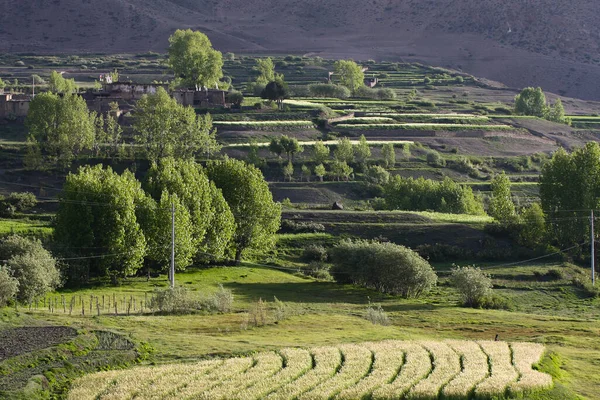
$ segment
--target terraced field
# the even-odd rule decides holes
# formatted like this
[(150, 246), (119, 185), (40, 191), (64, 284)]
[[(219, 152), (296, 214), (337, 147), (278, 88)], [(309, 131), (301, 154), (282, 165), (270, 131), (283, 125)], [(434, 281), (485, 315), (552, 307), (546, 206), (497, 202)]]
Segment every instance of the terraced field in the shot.
[(519, 395), (552, 387), (552, 377), (531, 368), (545, 352), (541, 344), (473, 341), (385, 341), (307, 349), (287, 348), (277, 352), (263, 352), (250, 357), (208, 360), (192, 364), (178, 364), (137, 368), (123, 371), (108, 371), (86, 376), (75, 382), (69, 396), (72, 400), (131, 398), (152, 398), (175, 399), (193, 398), (204, 399), (356, 399), (368, 397), (375, 399), (436, 399), (440, 396), (456, 399), (466, 399), (473, 394), (479, 398), (489, 398), (506, 394)]

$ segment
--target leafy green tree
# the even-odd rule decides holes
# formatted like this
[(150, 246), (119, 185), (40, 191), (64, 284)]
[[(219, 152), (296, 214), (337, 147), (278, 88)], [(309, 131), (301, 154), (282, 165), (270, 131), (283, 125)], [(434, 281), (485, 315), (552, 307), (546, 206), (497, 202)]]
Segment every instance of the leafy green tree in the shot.
[(94, 148), (96, 155), (104, 155), (107, 157), (117, 157), (121, 152), (123, 148), (122, 134), (123, 130), (115, 116), (109, 113), (105, 119), (102, 114), (98, 114), (95, 119), (95, 139)]
[(310, 182), (310, 180), (312, 173), (310, 167), (306, 166), (307, 165), (302, 165), (301, 169), (302, 177), (308, 182)]
[(427, 153), (427, 154), (426, 158), (429, 165), (436, 167), (442, 167), (446, 165), (446, 162), (439, 152), (435, 151), (436, 150), (432, 150)]
[(351, 96), (351, 91), (346, 86), (331, 84), (333, 83), (323, 83), (319, 84), (313, 84), (308, 87), (311, 96), (318, 97), (332, 98), (345, 99)]
[(554, 104), (549, 110), (548, 117), (549, 120), (554, 122), (570, 124), (570, 119), (565, 116), (565, 112), (564, 107), (560, 98), (558, 98)]
[(591, 142), (569, 154), (561, 148), (555, 152), (551, 160), (543, 165), (540, 180), (540, 195), (542, 208), (548, 219), (552, 221), (548, 226), (550, 237), (561, 247), (573, 246), (590, 237), (588, 212), (576, 211), (598, 209), (600, 205), (600, 146), (595, 142)]
[(354, 148), (354, 153), (356, 157), (356, 161), (361, 164), (365, 164), (368, 159), (371, 155), (371, 151), (368, 143), (364, 135), (361, 135), (359, 142)]
[(288, 162), (288, 164), (283, 167), (283, 172), (285, 179), (287, 179), (291, 182), (293, 178), (294, 172), (294, 168), (292, 162)]
[(539, 203), (533, 203), (521, 211), (520, 219), (522, 223), (522, 226), (519, 233), (519, 242), (523, 245), (532, 248), (538, 247), (544, 243), (546, 239), (546, 227), (545, 216), (541, 206)]
[(324, 144), (321, 140), (317, 140), (314, 145), (313, 148), (313, 157), (315, 161), (316, 164), (322, 164), (329, 160), (330, 155), (330, 151), (329, 147)]
[(185, 86), (194, 86), (198, 91), (201, 86), (212, 87), (218, 87), (220, 80), (223, 76), (222, 68), (223, 64), (222, 56), (221, 52), (213, 49), (212, 44), (206, 35), (198, 31), (188, 30), (177, 30), (169, 39), (169, 65), (173, 70), (177, 79)]
[[(246, 159), (248, 163), (260, 168), (265, 165), (265, 159), (260, 157), (259, 154), (259, 147), (257, 142), (253, 139), (251, 139), (249, 145), (248, 154)], [(281, 150), (280, 153), (278, 154), (281, 154)]]
[(0, 77), (0, 90), (4, 90), (6, 86), (6, 84)]
[(16, 278), (12, 277), (7, 266), (0, 266), (0, 309), (6, 305), (13, 300), (18, 292), (19, 282)]
[(279, 158), (281, 155), (285, 150), (281, 142), (278, 138), (274, 137), (273, 137), (270, 142), (268, 147), (270, 152), (276, 154)]
[(497, 220), (501, 222), (509, 222), (513, 220), (515, 216), (515, 206), (512, 199), (511, 192), (511, 184), (510, 180), (503, 171), (501, 174), (496, 175), (492, 180), (491, 184), (492, 194), (490, 201), (488, 213)]
[(39, 149), (42, 154), (65, 165), (70, 165), (72, 159), (81, 152), (93, 148), (95, 132), (94, 125), (95, 114), (89, 112), (86, 102), (80, 96), (74, 95), (59, 96), (55, 94), (46, 92), (38, 95), (31, 101), (29, 111), (25, 123), (29, 131), (28, 142)]
[(384, 187), (385, 199), (386, 203), (390, 209), (422, 211), (431, 210), (448, 213), (480, 215), (485, 214), (481, 198), (475, 196), (469, 186), (460, 184), (447, 177), (441, 182), (435, 181), (421, 177), (417, 179), (409, 178), (405, 178), (397, 175), (390, 178), (389, 183)]
[(334, 72), (339, 80), (340, 84), (346, 87), (354, 93), (360, 87), (364, 86), (364, 74), (361, 67), (355, 62), (351, 60), (337, 60), (334, 65)]
[(285, 135), (284, 135), (279, 138), (279, 142), (284, 151), (288, 157), (288, 162), (293, 160), (295, 154), (303, 152), (303, 148), (299, 142), (296, 138), (291, 138)]
[(262, 98), (274, 101), (277, 103), (280, 110), (283, 109), (283, 100), (289, 97), (289, 92), (286, 84), (282, 81), (270, 81), (265, 87), (261, 94)]
[(194, 256), (197, 252), (197, 247), (195, 243), (194, 227), (190, 213), (188, 209), (176, 194), (171, 194), (165, 189), (161, 195), (158, 203), (150, 203), (155, 205), (151, 210), (150, 214), (149, 224), (144, 227), (146, 237), (148, 241), (148, 258), (156, 262), (161, 270), (166, 271), (169, 269), (171, 257), (172, 229), (172, 207), (175, 206), (175, 266), (177, 270), (185, 270), (192, 262)]
[(207, 231), (203, 245), (200, 249), (205, 251), (204, 258), (202, 252), (197, 255), (198, 259), (218, 260), (222, 258), (230, 258), (234, 256), (234, 250), (233, 242), (236, 229), (236, 221), (232, 212), (225, 198), (221, 189), (216, 186), (211, 180), (209, 190), (211, 200), (212, 218)]
[(326, 170), (323, 164), (321, 163), (316, 166), (314, 172), (321, 182), (323, 181), (323, 178), (326, 174)]
[(244, 100), (244, 97), (242, 93), (238, 91), (230, 91), (227, 95), (227, 101), (233, 104), (234, 107), (240, 108)]
[(541, 118), (545, 118), (547, 114), (546, 96), (540, 87), (535, 88), (531, 87), (527, 87), (520, 92), (515, 98), (515, 113), (519, 115), (525, 115), (536, 116)]
[(191, 158), (199, 154), (205, 154), (210, 155), (220, 150), (212, 123), (212, 119), (208, 113), (204, 116), (197, 115), (192, 107), (184, 107), (171, 97), (164, 89), (159, 87), (155, 94), (143, 95), (136, 105), (135, 120), (133, 126), (135, 142), (145, 148), (148, 158), (153, 161), (170, 156), (183, 159)]
[(251, 249), (260, 252), (267, 251), (272, 247), (274, 240), (274, 235), (280, 227), (281, 209), (279, 205), (273, 201), (272, 195), (267, 184), (260, 170), (241, 161), (227, 158), (222, 161), (210, 162), (207, 167), (209, 177), (222, 192), (235, 218), (236, 228), (233, 238), (235, 253), (235, 260), (239, 262), (245, 252)]
[(352, 174), (354, 170), (344, 161), (334, 161), (331, 165), (331, 169), (330, 174), (333, 178), (338, 180), (343, 179), (347, 181)]
[(409, 248), (391, 243), (381, 243), (362, 240), (353, 241), (344, 240), (332, 249), (331, 254), (333, 265), (331, 272), (336, 281), (343, 283), (352, 283), (372, 288), (381, 292), (396, 295), (400, 295), (406, 298), (416, 298), (427, 292), (436, 285), (437, 277), (433, 269), (429, 263), (415, 252)]
[(55, 93), (67, 94), (76, 93), (78, 89), (75, 83), (75, 79), (66, 79), (59, 73), (55, 71), (52, 71), (49, 78), (48, 83), (48, 88), (50, 92)]
[(382, 153), (384, 161), (386, 168), (389, 168), (394, 166), (396, 162), (396, 157), (395, 153), (394, 144), (392, 143), (387, 143), (382, 146)]
[(333, 153), (336, 161), (341, 162), (349, 163), (354, 161), (354, 149), (350, 141), (347, 137), (339, 139), (335, 149)]
[[(234, 229), (234, 219), (232, 213), (227, 207), (223, 207), (224, 200), (216, 188), (212, 188), (209, 180), (201, 167), (192, 160), (178, 160), (171, 158), (166, 158), (157, 163), (153, 163), (147, 174), (144, 184), (144, 188), (157, 202), (162, 201), (164, 196), (177, 195), (177, 200), (187, 211), (192, 225), (190, 234), (194, 256), (209, 252), (219, 258), (227, 253)], [(214, 230), (211, 235), (207, 235), (210, 229)], [(218, 207), (221, 214), (216, 216)], [(224, 247), (216, 246), (220, 242)], [(179, 266), (184, 267), (189, 264)]]
[[(108, 167), (104, 170), (101, 165), (80, 167), (76, 174), (71, 173), (67, 176), (63, 191), (59, 197), (59, 207), (56, 216), (55, 238), (59, 249), (68, 257), (86, 257), (81, 265), (74, 261), (71, 265), (71, 279), (86, 281), (90, 276), (111, 276), (114, 283), (118, 278), (135, 274), (142, 267), (147, 248), (145, 238), (138, 220), (137, 206), (146, 202), (147, 197), (133, 174), (126, 170), (121, 176)], [(108, 256), (97, 257), (100, 253)]]
[(252, 68), (259, 73), (258, 77), (256, 79), (256, 83), (260, 85), (265, 86), (269, 83), (275, 81), (277, 76), (278, 76), (275, 72), (275, 66), (271, 58), (267, 57), (268, 58), (256, 58), (256, 66)]
[(53, 290), (60, 286), (61, 282), (60, 275), (55, 258), (44, 248), (39, 240), (32, 240), (16, 235), (8, 237), (0, 243), (0, 258), (6, 260), (6, 264), (0, 269), (5, 270), (14, 278), (18, 281), (18, 291), (15, 297), (20, 301), (30, 303), (37, 297), (43, 296), (48, 292)]
[(388, 183), (390, 178), (390, 173), (382, 167), (376, 165), (368, 168), (365, 174), (365, 177), (368, 182), (377, 185), (384, 185)]
[(450, 279), (454, 287), (458, 290), (462, 297), (464, 306), (476, 307), (480, 305), (485, 297), (489, 295), (492, 289), (492, 280), (489, 274), (486, 273), (479, 268), (470, 266), (462, 267), (461, 266), (453, 268)]

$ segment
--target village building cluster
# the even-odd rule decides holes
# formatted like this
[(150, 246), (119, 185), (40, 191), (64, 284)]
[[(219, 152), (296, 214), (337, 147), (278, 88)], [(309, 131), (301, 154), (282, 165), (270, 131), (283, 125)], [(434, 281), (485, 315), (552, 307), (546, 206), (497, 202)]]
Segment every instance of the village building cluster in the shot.
[[(90, 110), (105, 114), (112, 111), (118, 116), (133, 111), (136, 103), (144, 94), (155, 94), (159, 87), (164, 88), (177, 101), (182, 105), (200, 108), (223, 108), (232, 106), (227, 101), (227, 91), (218, 89), (201, 88), (200, 90), (190, 89), (181, 89), (169, 90), (168, 84), (159, 83), (143, 84), (129, 81), (123, 82), (113, 82), (111, 74), (101, 75), (102, 89), (98, 90), (89, 90), (80, 94), (86, 102)], [(0, 88), (0, 119), (14, 119), (26, 117), (34, 95), (24, 94), (6, 93)], [(115, 110), (114, 104), (119, 105)]]

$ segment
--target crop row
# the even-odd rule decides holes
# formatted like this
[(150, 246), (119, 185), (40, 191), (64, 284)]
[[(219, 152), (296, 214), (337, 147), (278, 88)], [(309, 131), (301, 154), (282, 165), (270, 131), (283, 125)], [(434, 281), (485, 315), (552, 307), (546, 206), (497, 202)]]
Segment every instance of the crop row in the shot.
[(523, 393), (552, 387), (552, 378), (548, 375), (532, 369), (532, 365), (538, 362), (545, 349), (540, 344), (481, 341), (390, 341), (376, 343), (344, 344), (337, 347), (321, 347), (310, 349), (287, 348), (277, 352), (262, 352), (249, 357), (202, 361), (196, 363), (141, 367), (123, 371), (111, 371), (92, 374), (76, 381), (69, 395), (69, 399), (190, 399), (295, 399), (314, 400), (335, 398), (344, 400), (365, 398), (380, 399), (432, 399), (437, 398), (466, 399), (474, 395), (478, 398), (491, 398), (510, 393)]
[(314, 128), (312, 121), (294, 120), (284, 120), (280, 121), (214, 121), (213, 125), (218, 128), (224, 128), (234, 130), (244, 130), (248, 129), (257, 130), (272, 130), (276, 129), (281, 130), (308, 129)]
[(487, 131), (501, 131), (514, 130), (515, 128), (509, 125), (486, 125), (470, 124), (422, 123), (399, 123), (393, 124), (340, 124), (336, 125), (337, 128), (345, 130), (421, 130), (444, 131), (482, 130)]

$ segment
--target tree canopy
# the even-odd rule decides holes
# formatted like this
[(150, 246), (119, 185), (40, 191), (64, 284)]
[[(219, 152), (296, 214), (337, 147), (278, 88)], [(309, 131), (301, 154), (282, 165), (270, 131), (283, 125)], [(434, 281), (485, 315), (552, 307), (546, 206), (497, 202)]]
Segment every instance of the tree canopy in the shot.
[(507, 222), (511, 220), (515, 217), (515, 206), (512, 200), (511, 193), (511, 184), (510, 180), (503, 171), (502, 174), (497, 175), (493, 178), (491, 183), (492, 195), (489, 207), (489, 214), (497, 220), (501, 222)]
[(93, 148), (95, 131), (94, 127), (95, 113), (89, 111), (86, 103), (79, 95), (60, 95), (46, 92), (38, 95), (31, 101), (29, 111), (25, 123), (29, 131), (28, 141), (33, 146), (38, 147), (42, 154), (68, 166), (74, 157), (83, 150)]
[(552, 237), (562, 247), (578, 244), (589, 238), (589, 210), (600, 208), (600, 145), (595, 142), (591, 142), (569, 154), (562, 148), (555, 152), (551, 160), (543, 165), (540, 180), (540, 195), (542, 208), (548, 219), (554, 222), (548, 224), (549, 232)]
[(136, 104), (135, 120), (133, 126), (135, 142), (145, 147), (148, 158), (154, 161), (165, 157), (190, 158), (200, 153), (209, 155), (220, 150), (220, 146), (217, 144), (211, 118), (209, 114), (203, 116), (197, 115), (192, 107), (186, 107), (180, 104), (174, 99), (162, 88), (158, 88), (155, 94), (145, 94)]
[(69, 94), (76, 93), (78, 89), (75, 83), (75, 79), (65, 79), (61, 74), (56, 71), (52, 71), (49, 78), (48, 83), (48, 88), (50, 92), (54, 93)]
[[(80, 167), (77, 173), (71, 173), (67, 176), (63, 191), (59, 197), (59, 207), (56, 216), (55, 238), (62, 252), (71, 257), (91, 257), (81, 264), (85, 266), (84, 270), (72, 269), (71, 278), (85, 281), (90, 276), (111, 276), (115, 279), (133, 274), (142, 267), (147, 248), (146, 240), (138, 219), (139, 205), (146, 203), (146, 195), (132, 173), (126, 170), (121, 176), (108, 167), (104, 170), (101, 165)], [(93, 258), (97, 254), (107, 254), (107, 256)]]
[(221, 52), (213, 49), (212, 44), (208, 37), (204, 34), (198, 31), (188, 30), (177, 30), (169, 37), (169, 65), (173, 70), (177, 79), (184, 85), (189, 86), (194, 86), (198, 90), (201, 86), (212, 87), (218, 87), (220, 80), (223, 76), (222, 68), (223, 64), (222, 56)]
[(287, 86), (284, 82), (280, 80), (275, 80), (277, 81), (272, 81), (267, 84), (261, 94), (262, 98), (274, 101), (278, 104), (279, 109), (282, 109), (283, 104), (283, 100), (289, 97), (289, 92)]
[(355, 62), (351, 60), (337, 60), (334, 65), (334, 72), (341, 85), (346, 87), (354, 93), (360, 87), (364, 86), (364, 74), (361, 67)]
[(546, 98), (543, 90), (539, 87), (535, 88), (531, 87), (527, 87), (520, 92), (515, 98), (515, 113), (522, 115), (536, 116), (541, 118), (545, 118), (547, 111)]
[(425, 211), (430, 210), (448, 213), (480, 215), (484, 214), (483, 205), (481, 199), (475, 196), (470, 187), (454, 182), (451, 178), (447, 177), (441, 182), (435, 181), (421, 177), (417, 179), (409, 178), (405, 178), (397, 175), (390, 178), (389, 183), (384, 187), (386, 204), (392, 209), (403, 210)]
[(208, 176), (222, 192), (235, 218), (236, 227), (233, 239), (235, 251), (235, 259), (239, 262), (246, 251), (251, 249), (255, 251), (262, 252), (270, 249), (273, 244), (273, 235), (279, 230), (281, 215), (281, 206), (274, 202), (270, 190), (259, 169), (244, 162), (226, 157), (224, 161), (211, 161), (207, 167)]
[(180, 215), (183, 223), (187, 217), (190, 221), (190, 237), (192, 249), (192, 256), (199, 257), (206, 253), (214, 254), (216, 258), (221, 257), (228, 251), (234, 228), (234, 218), (221, 193), (211, 183), (201, 167), (192, 160), (176, 160), (172, 158), (166, 158), (157, 163), (153, 163), (145, 179), (144, 188), (157, 202), (164, 201), (170, 196), (177, 195), (176, 201), (185, 208), (189, 216)]

